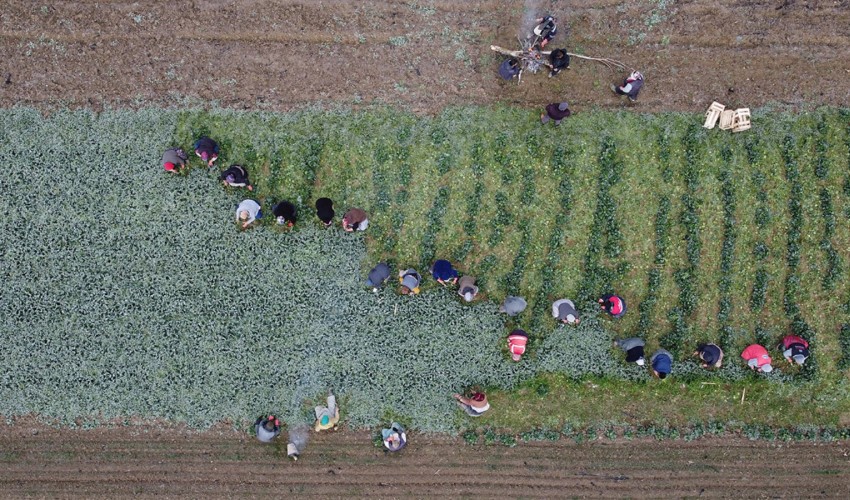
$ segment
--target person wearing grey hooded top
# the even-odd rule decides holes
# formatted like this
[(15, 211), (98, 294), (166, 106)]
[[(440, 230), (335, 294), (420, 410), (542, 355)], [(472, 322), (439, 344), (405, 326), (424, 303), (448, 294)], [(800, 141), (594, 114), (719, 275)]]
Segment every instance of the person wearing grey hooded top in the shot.
[(552, 306), (552, 316), (559, 321), (567, 324), (578, 325), (580, 321), (579, 314), (576, 309), (574, 303), (568, 299), (561, 299), (554, 302)]
[(271, 415), (265, 417), (259, 417), (255, 423), (255, 428), (257, 439), (262, 442), (270, 442), (280, 434), (280, 422), (275, 416)]
[(614, 345), (626, 352), (626, 362), (634, 362), (640, 366), (644, 366), (644, 350), (645, 342), (641, 339), (636, 337), (619, 340), (615, 340)]
[(380, 262), (369, 273), (366, 282), (366, 286), (372, 287), (376, 290), (385, 283), (390, 276), (390, 268), (386, 263)]
[(516, 296), (507, 296), (499, 309), (499, 312), (507, 313), (510, 316), (515, 316), (525, 310), (527, 306), (527, 303), (524, 298)]

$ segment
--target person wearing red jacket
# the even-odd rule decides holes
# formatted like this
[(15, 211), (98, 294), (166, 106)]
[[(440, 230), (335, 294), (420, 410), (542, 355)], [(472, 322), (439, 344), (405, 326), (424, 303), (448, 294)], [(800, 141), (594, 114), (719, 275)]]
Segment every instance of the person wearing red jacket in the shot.
[(528, 334), (523, 330), (517, 329), (512, 331), (508, 337), (508, 345), (513, 361), (519, 362), (526, 349), (526, 345), (528, 341)]
[(795, 362), (800, 365), (803, 365), (809, 355), (809, 343), (801, 337), (794, 335), (788, 335), (782, 339), (783, 355), (788, 362), (793, 364)]
[(750, 368), (759, 372), (766, 373), (770, 373), (773, 369), (771, 365), (772, 361), (767, 350), (762, 346), (757, 344), (753, 344), (749, 346), (742, 352), (741, 356), (747, 363)]

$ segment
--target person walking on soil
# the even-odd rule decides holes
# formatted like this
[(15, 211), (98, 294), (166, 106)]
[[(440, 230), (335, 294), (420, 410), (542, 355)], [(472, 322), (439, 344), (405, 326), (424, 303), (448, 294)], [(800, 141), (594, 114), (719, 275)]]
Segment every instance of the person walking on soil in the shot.
[(350, 232), (357, 230), (360, 231), (365, 231), (368, 227), (369, 222), (367, 213), (363, 210), (359, 208), (350, 208), (344, 215), (342, 221), (342, 226), (345, 231)]
[(511, 354), (512, 360), (516, 362), (520, 361), (523, 354), (525, 353), (528, 340), (528, 335), (523, 329), (514, 329), (507, 338), (508, 348)]
[(626, 304), (623, 298), (615, 294), (606, 294), (599, 299), (598, 302), (604, 311), (610, 314), (615, 318), (621, 318), (626, 312)]
[(573, 302), (569, 299), (559, 299), (552, 304), (552, 316), (559, 321), (565, 324), (578, 325), (580, 321), (579, 314)]
[(481, 392), (475, 391), (468, 398), (460, 394), (453, 394), (453, 397), (457, 400), (457, 404), (470, 416), (475, 417), (479, 417), (485, 413), (490, 407), (485, 394)]
[(333, 428), (336, 426), (339, 420), (339, 409), (336, 404), (335, 396), (329, 391), (327, 399), (327, 406), (316, 406), (315, 411), (316, 421), (314, 425), (314, 428), (316, 432)]
[(215, 161), (217, 160), (219, 152), (219, 146), (217, 142), (208, 137), (204, 136), (197, 140), (194, 145), (195, 154), (200, 157), (203, 161), (207, 163), (208, 167), (212, 167)]
[(758, 344), (752, 344), (745, 348), (741, 355), (742, 358), (747, 362), (747, 366), (751, 369), (763, 373), (769, 373), (773, 370), (772, 361), (766, 348)]
[(559, 103), (554, 103), (547, 105), (540, 117), (542, 124), (547, 124), (550, 120), (554, 120), (554, 124), (558, 126), (564, 118), (571, 116), (571, 112), (568, 106), (569, 106), (567, 102), (563, 102)]
[(297, 210), (294, 204), (288, 201), (284, 200), (275, 205), (272, 210), (278, 225), (286, 226), (286, 228), (292, 228), (295, 224), (297, 216)]
[(316, 200), (315, 207), (316, 205), (316, 215), (321, 220), (325, 227), (330, 227), (336, 212), (333, 209), (333, 203), (331, 199), (322, 197)]
[(549, 66), (551, 70), (548, 76), (551, 78), (555, 76), (563, 70), (569, 69), (570, 61), (570, 57), (565, 49), (554, 49), (549, 56)]
[(261, 206), (255, 201), (247, 198), (240, 203), (236, 210), (236, 215), (237, 221), (242, 221), (242, 228), (245, 229), (257, 219), (262, 218)]
[(419, 286), (421, 282), (421, 276), (414, 268), (410, 268), (399, 272), (400, 292), (403, 295), (414, 295), (420, 292)]
[(445, 286), (449, 283), (456, 284), (458, 280), (458, 274), (457, 270), (453, 268), (452, 264), (446, 260), (442, 259), (435, 261), (430, 270), (433, 277), (441, 284)]
[(222, 182), (224, 186), (237, 187), (247, 187), (248, 191), (253, 191), (253, 187), (250, 183), (247, 170), (243, 166), (237, 165), (231, 165), (230, 167), (222, 172), (219, 178)]
[(809, 343), (801, 337), (794, 335), (787, 335), (782, 340), (783, 357), (791, 364), (796, 363), (802, 366), (809, 356)]
[(407, 442), (407, 438), (404, 427), (400, 424), (396, 422), (393, 422), (390, 427), (382, 429), (382, 437), (384, 446), (391, 452), (397, 452), (406, 446)]
[(259, 441), (264, 442), (272, 442), (280, 433), (280, 421), (273, 415), (269, 415), (267, 416), (261, 416), (256, 420), (255, 425), (256, 436)]
[(465, 277), (460, 278), (458, 288), (458, 294), (467, 302), (471, 302), (477, 296), (479, 289), (475, 284), (476, 278), (468, 275), (463, 276)]
[(715, 344), (711, 343), (707, 344), (702, 344), (698, 345), (697, 349), (693, 354), (701, 359), (703, 368), (720, 368), (722, 364), (723, 352), (721, 348)]
[(188, 157), (182, 148), (168, 148), (163, 154), (161, 162), (165, 171), (172, 173), (180, 173), (185, 167), (188, 160)]
[(524, 298), (516, 296), (509, 296), (505, 298), (505, 299), (499, 309), (499, 312), (505, 313), (512, 317), (517, 315), (524, 311), (527, 307), (527, 303)]
[(626, 354), (625, 362), (634, 362), (639, 366), (643, 366), (645, 362), (644, 359), (644, 349), (645, 343), (642, 339), (635, 337), (619, 340), (614, 339), (614, 346), (623, 350)]
[(643, 75), (637, 71), (633, 71), (624, 81), (623, 86), (610, 85), (611, 89), (616, 95), (627, 95), (630, 102), (636, 102), (639, 93), (642, 88), (644, 81)]
[(652, 370), (654, 376), (662, 380), (666, 378), (671, 373), (673, 356), (670, 352), (664, 349), (659, 349), (650, 357), (650, 363)]
[(390, 278), (390, 267), (385, 263), (381, 262), (376, 265), (369, 273), (366, 281), (366, 285), (373, 288), (373, 290), (377, 292), (378, 288), (382, 286)]

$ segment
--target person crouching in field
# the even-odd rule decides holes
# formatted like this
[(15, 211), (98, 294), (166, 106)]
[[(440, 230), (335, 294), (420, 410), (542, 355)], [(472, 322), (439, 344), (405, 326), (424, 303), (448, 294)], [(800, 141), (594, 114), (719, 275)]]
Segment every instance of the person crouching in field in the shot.
[(507, 296), (499, 308), (499, 312), (505, 313), (512, 317), (518, 315), (526, 309), (527, 303), (524, 298), (516, 296)]
[(552, 316), (559, 321), (565, 324), (576, 325), (580, 323), (579, 313), (577, 311), (573, 302), (568, 299), (559, 299), (552, 304)]
[(525, 353), (528, 340), (528, 335), (523, 329), (514, 329), (507, 338), (508, 346), (513, 361), (516, 362), (520, 361), (523, 354)]
[(622, 86), (611, 85), (611, 90), (618, 95), (626, 95), (631, 102), (636, 102), (639, 93), (643, 86), (644, 78), (642, 74), (637, 71), (633, 71), (624, 81)]
[(272, 210), (278, 225), (286, 226), (286, 228), (291, 228), (295, 225), (296, 219), (296, 208), (294, 204), (288, 201), (284, 200), (275, 205)]
[(466, 275), (459, 280), (458, 293), (467, 302), (471, 302), (476, 297), (479, 292), (479, 288), (475, 284), (476, 278), (471, 276)]
[(664, 349), (659, 349), (650, 357), (650, 362), (652, 370), (654, 376), (662, 380), (666, 378), (671, 373), (673, 356), (670, 352)]
[(445, 287), (447, 283), (456, 284), (458, 280), (458, 274), (457, 270), (453, 268), (452, 264), (446, 260), (440, 259), (435, 261), (429, 270), (434, 278)]
[(212, 167), (215, 161), (217, 160), (219, 151), (219, 146), (217, 142), (208, 137), (204, 136), (197, 140), (194, 145), (195, 154), (200, 157), (203, 161), (207, 163), (208, 167)]
[(270, 442), (281, 433), (280, 422), (273, 414), (265, 417), (262, 416), (257, 419), (255, 423), (255, 428), (257, 439), (262, 442)]
[(332, 223), (335, 216), (335, 212), (333, 208), (333, 201), (328, 198), (318, 198), (315, 203), (316, 209), (316, 215), (322, 222), (326, 228), (331, 226)]
[(407, 438), (404, 427), (400, 424), (396, 422), (393, 422), (390, 427), (382, 429), (382, 438), (384, 446), (391, 452), (395, 452), (399, 451), (407, 445)]
[(373, 288), (373, 291), (377, 292), (379, 287), (381, 287), (389, 278), (391, 274), (389, 266), (386, 263), (380, 262), (370, 271), (367, 277), (366, 285)]
[(645, 362), (644, 359), (644, 350), (645, 342), (641, 339), (636, 337), (619, 340), (614, 340), (614, 346), (622, 349), (626, 354), (625, 362), (634, 362), (639, 366), (643, 366)]
[(769, 373), (773, 370), (772, 361), (766, 348), (758, 344), (751, 344), (742, 352), (741, 357), (747, 362), (747, 366), (751, 369), (763, 373)]
[(180, 148), (170, 148), (165, 151), (161, 161), (165, 171), (172, 173), (180, 173), (184, 168), (188, 160), (187, 154)]
[(558, 126), (564, 118), (571, 116), (571, 112), (566, 101), (559, 103), (553, 103), (546, 106), (544, 113), (541, 114), (541, 124), (547, 124), (550, 120), (554, 120), (554, 124)]
[(802, 367), (809, 355), (809, 343), (801, 337), (794, 335), (788, 335), (782, 339), (783, 356), (788, 362), (793, 364), (795, 362)]
[(598, 302), (604, 311), (610, 314), (615, 318), (621, 318), (626, 312), (626, 304), (623, 298), (614, 294), (606, 294), (598, 300)]
[(350, 232), (357, 230), (358, 231), (365, 231), (368, 227), (369, 222), (367, 213), (363, 210), (359, 208), (350, 208), (344, 215), (342, 221), (342, 226), (345, 231)]
[(715, 344), (711, 343), (707, 344), (702, 344), (698, 345), (697, 350), (692, 354), (704, 362), (702, 364), (703, 368), (720, 368), (722, 364), (723, 352), (721, 348)]
[(549, 65), (551, 70), (548, 76), (551, 78), (557, 75), (561, 70), (569, 69), (570, 61), (570, 55), (563, 49), (555, 49), (550, 53), (549, 60)]
[(420, 290), (419, 286), (421, 282), (421, 276), (413, 267), (399, 272), (400, 292), (403, 295), (411, 295), (418, 294)]
[(336, 404), (335, 396), (329, 391), (327, 399), (327, 406), (316, 406), (315, 409), (316, 421), (314, 427), (316, 432), (333, 428), (335, 427), (339, 420), (339, 409)]
[(253, 187), (250, 183), (247, 170), (243, 166), (237, 165), (231, 165), (230, 167), (222, 172), (219, 178), (222, 182), (224, 186), (237, 187), (247, 187), (248, 191), (253, 191)]
[(457, 401), (458, 405), (470, 416), (474, 417), (478, 417), (484, 414), (490, 407), (485, 394), (477, 391), (471, 394), (470, 397), (466, 397), (459, 394), (453, 394), (453, 396)]
[(237, 221), (242, 221), (242, 228), (245, 229), (256, 220), (262, 218), (261, 206), (255, 201), (247, 198), (240, 203), (236, 210), (236, 215)]

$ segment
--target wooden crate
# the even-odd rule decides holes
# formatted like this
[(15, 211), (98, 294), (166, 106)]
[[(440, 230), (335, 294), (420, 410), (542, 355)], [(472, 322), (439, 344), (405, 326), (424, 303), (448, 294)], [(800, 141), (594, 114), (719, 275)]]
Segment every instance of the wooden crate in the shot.
[(722, 130), (730, 130), (733, 126), (733, 122), (734, 110), (725, 110), (721, 112), (718, 127)]
[(733, 120), (733, 125), (732, 132), (740, 132), (751, 128), (751, 117), (749, 108), (741, 108), (734, 111)]
[(709, 129), (713, 129), (715, 126), (722, 113), (725, 109), (725, 105), (721, 104), (717, 102), (713, 102), (706, 112), (706, 116), (705, 121), (703, 127)]

